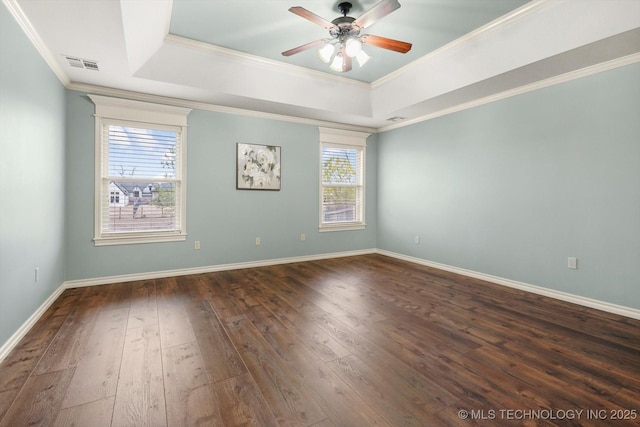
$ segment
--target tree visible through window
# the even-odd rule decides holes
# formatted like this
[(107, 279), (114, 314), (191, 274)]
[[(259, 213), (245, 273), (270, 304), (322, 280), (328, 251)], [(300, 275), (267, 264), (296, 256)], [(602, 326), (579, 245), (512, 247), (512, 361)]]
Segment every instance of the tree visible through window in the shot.
[(323, 147), (322, 153), (323, 203), (323, 223), (355, 222), (360, 220), (360, 212), (358, 200), (359, 184), (358, 180), (359, 152), (355, 149), (327, 147)]
[(164, 130), (116, 125), (107, 125), (108, 143), (108, 173), (109, 184), (113, 183), (124, 190), (129, 199), (126, 204), (112, 203), (103, 223), (103, 232), (113, 232), (167, 231), (175, 230), (177, 224), (176, 193), (176, 146), (178, 139), (178, 132), (171, 130)]
[(321, 197), (320, 226), (321, 230), (332, 230), (364, 228), (364, 197), (365, 193), (364, 178), (364, 165), (365, 143), (367, 135), (357, 132), (341, 131), (321, 127), (321, 187)]
[[(182, 108), (90, 95), (96, 106), (96, 123), (99, 139), (96, 143), (99, 168), (96, 172), (96, 231), (94, 240), (97, 245), (185, 240), (184, 207), (184, 154), (186, 126), (186, 116), (191, 110)], [(153, 119), (161, 119), (162, 123), (152, 122)]]

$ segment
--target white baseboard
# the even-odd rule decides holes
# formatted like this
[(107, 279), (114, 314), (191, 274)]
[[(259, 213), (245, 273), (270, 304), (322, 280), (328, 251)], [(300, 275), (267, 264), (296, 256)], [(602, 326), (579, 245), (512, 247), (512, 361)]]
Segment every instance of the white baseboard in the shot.
[(230, 270), (309, 261), (363, 255), (376, 253), (376, 249), (365, 249), (360, 250), (301, 256), (236, 263), (190, 268), (122, 275), (66, 281), (55, 291), (49, 297), (10, 338), (0, 348), (0, 362), (9, 354), (37, 321), (42, 315), (61, 294), (66, 289), (116, 283), (178, 276)]
[(377, 253), (383, 255), (434, 268), (454, 273), (521, 290), (584, 306), (619, 315), (640, 320), (640, 310), (634, 308), (622, 306), (581, 296), (551, 289), (516, 281), (444, 264), (388, 251), (378, 249)]
[(190, 268), (104, 277), (66, 281), (57, 289), (47, 299), (11, 337), (0, 348), (0, 362), (7, 356), (43, 314), (62, 293), (65, 289), (133, 281), (162, 278), (230, 270), (327, 259), (363, 255), (375, 253), (442, 270), (537, 294), (623, 316), (640, 320), (640, 310), (533, 285), (469, 270), (388, 251), (379, 249), (365, 249), (360, 250), (254, 261)]
[(274, 265), (318, 260), (353, 256), (377, 253), (377, 249), (369, 249), (311, 255), (253, 261), (189, 268), (130, 274), (86, 279), (72, 280), (64, 282), (65, 288), (73, 288), (125, 282), (163, 278), (222, 271), (240, 269), (260, 267)]
[(66, 289), (64, 283), (56, 289), (43, 303), (27, 320), (0, 348), (0, 363), (9, 354), (40, 318), (44, 313), (62, 293)]

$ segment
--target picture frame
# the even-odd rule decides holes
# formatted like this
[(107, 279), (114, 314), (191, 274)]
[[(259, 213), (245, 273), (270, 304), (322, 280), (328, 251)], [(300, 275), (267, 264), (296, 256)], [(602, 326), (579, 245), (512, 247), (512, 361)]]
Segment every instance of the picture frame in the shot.
[(279, 191), (281, 188), (281, 146), (240, 143), (236, 143), (236, 189), (241, 190), (260, 190)]

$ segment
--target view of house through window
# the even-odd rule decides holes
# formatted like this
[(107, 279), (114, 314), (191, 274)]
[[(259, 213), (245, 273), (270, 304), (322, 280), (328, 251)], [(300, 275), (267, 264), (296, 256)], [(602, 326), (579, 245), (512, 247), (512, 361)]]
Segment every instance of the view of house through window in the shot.
[(178, 135), (176, 131), (129, 127), (118, 125), (107, 125), (106, 130), (108, 137), (108, 175), (106, 180), (109, 188), (102, 194), (109, 194), (109, 203), (104, 205), (103, 220), (103, 232), (123, 232), (175, 230), (177, 225), (176, 210), (176, 147)]
[(94, 242), (97, 246), (108, 245), (182, 241), (186, 240), (185, 210), (186, 144), (187, 117), (191, 110), (180, 107), (89, 94), (96, 107), (96, 166)]

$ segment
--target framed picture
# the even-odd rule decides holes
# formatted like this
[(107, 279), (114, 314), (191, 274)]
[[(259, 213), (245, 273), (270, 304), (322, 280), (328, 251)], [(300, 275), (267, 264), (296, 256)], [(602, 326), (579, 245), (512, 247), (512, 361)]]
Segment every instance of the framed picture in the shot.
[(281, 147), (277, 146), (237, 143), (237, 150), (236, 157), (237, 161), (236, 176), (236, 189), (261, 190), (273, 190), (277, 191), (281, 189)]

